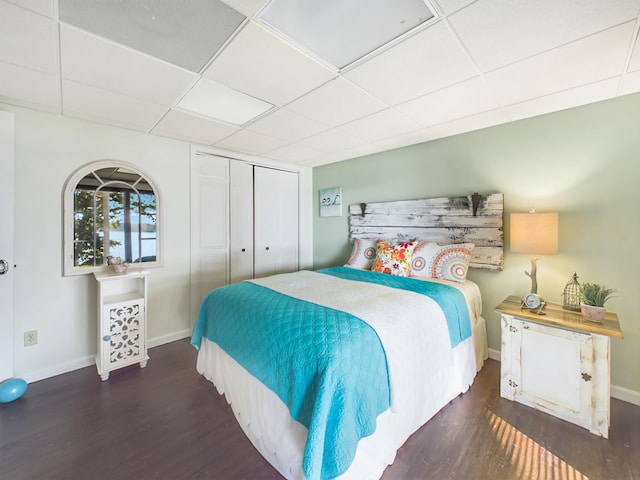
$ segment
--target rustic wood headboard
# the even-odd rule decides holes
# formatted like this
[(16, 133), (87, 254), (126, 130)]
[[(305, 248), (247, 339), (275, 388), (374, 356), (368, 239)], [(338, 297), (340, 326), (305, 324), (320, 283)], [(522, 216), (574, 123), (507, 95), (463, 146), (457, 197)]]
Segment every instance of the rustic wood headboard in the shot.
[(470, 242), (475, 244), (469, 267), (497, 270), (503, 270), (503, 193), (484, 195), (475, 193), (468, 196), (434, 198), (428, 199), (349, 205), (350, 238), (375, 239), (412, 238), (441, 243), (459, 243)]

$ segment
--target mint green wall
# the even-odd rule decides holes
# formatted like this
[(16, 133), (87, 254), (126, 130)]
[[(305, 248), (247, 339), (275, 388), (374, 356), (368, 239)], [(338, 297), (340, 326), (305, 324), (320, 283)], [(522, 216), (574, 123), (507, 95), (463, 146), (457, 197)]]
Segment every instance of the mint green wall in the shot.
[[(621, 392), (640, 396), (640, 320), (636, 303), (640, 290), (640, 257), (638, 253), (640, 228), (640, 93), (607, 101), (413, 146), (314, 168), (314, 264), (316, 268), (344, 263), (350, 252), (348, 241), (348, 205), (369, 202), (500, 192), (505, 196), (505, 262), (503, 272), (471, 271), (468, 277), (480, 285), (484, 300), (483, 316), (487, 319), (490, 348), (500, 350), (500, 317), (492, 310), (507, 295), (522, 295), (530, 289), (530, 280), (523, 272), (530, 269), (530, 256), (509, 253), (509, 212), (559, 211), (560, 227), (559, 254), (545, 257), (538, 262), (539, 293), (548, 300), (562, 302), (561, 292), (574, 271), (578, 273), (581, 282), (603, 283), (617, 290), (617, 297), (607, 303), (608, 309), (618, 312), (625, 339), (612, 341), (612, 382)], [(318, 189), (342, 186), (343, 217), (319, 217)]]

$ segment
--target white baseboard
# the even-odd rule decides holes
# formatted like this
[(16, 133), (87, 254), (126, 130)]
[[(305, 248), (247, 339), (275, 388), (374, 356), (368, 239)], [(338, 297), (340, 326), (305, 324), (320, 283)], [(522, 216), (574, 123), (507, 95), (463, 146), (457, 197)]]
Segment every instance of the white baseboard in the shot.
[(171, 334), (147, 340), (148, 348), (152, 348), (179, 340), (186, 338), (191, 336), (191, 329), (186, 329), (181, 331), (175, 332)]
[[(610, 389), (610, 393), (611, 397), (616, 399), (640, 406), (640, 392), (631, 390), (627, 388), (614, 385), (611, 385)], [(501, 361), (501, 354), (500, 350), (493, 349), (489, 349), (489, 358), (495, 360), (499, 362)]]
[[(49, 378), (72, 371), (90, 366), (95, 365), (95, 356), (87, 356), (61, 365), (56, 365), (43, 369), (29, 372), (25, 372), (20, 375), (27, 383), (30, 383)], [(186, 329), (171, 334), (146, 340), (148, 348), (152, 348), (158, 346), (188, 337), (192, 334), (190, 329)]]

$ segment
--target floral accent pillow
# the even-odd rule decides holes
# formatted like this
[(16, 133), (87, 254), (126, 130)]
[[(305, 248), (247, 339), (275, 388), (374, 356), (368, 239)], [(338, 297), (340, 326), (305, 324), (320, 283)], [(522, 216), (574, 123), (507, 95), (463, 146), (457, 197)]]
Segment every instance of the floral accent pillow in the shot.
[(363, 239), (355, 238), (354, 241), (351, 255), (345, 266), (348, 267), (369, 270), (377, 252), (376, 240), (370, 239)]
[(391, 242), (380, 239), (377, 242), (377, 252), (376, 257), (371, 266), (371, 270), (375, 272), (384, 273), (399, 276), (409, 276), (411, 271), (411, 256), (416, 246), (416, 242)]
[(410, 275), (447, 280), (463, 283), (466, 278), (469, 264), (473, 249), (475, 245), (471, 243), (443, 245), (423, 241), (418, 243), (412, 256)]

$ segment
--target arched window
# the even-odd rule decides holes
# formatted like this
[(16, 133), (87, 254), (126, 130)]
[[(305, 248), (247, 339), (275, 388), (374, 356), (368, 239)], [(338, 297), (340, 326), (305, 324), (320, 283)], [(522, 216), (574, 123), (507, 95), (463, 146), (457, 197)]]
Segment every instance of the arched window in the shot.
[(123, 262), (148, 266), (160, 265), (159, 204), (158, 191), (148, 175), (125, 163), (107, 160), (89, 164), (79, 169), (67, 180), (64, 193), (64, 275), (89, 273), (106, 267), (108, 257), (119, 257)]

